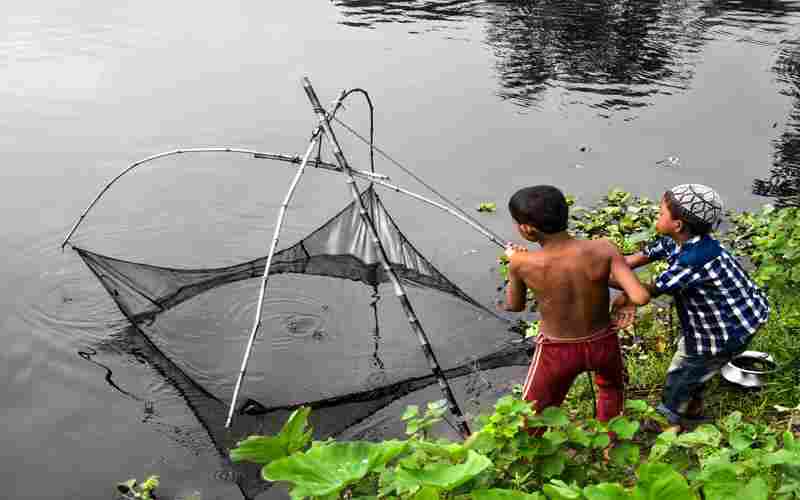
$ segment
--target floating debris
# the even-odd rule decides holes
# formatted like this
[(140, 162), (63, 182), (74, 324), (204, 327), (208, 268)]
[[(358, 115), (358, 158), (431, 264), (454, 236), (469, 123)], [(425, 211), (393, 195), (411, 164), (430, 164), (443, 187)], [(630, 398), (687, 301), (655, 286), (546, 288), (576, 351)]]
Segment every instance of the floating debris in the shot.
[(658, 165), (665, 167), (679, 167), (681, 164), (680, 158), (676, 156), (668, 156), (668, 157), (655, 163)]
[(483, 212), (494, 213), (496, 210), (496, 203), (494, 202), (483, 202), (481, 203), (480, 203), (477, 209), (478, 212)]

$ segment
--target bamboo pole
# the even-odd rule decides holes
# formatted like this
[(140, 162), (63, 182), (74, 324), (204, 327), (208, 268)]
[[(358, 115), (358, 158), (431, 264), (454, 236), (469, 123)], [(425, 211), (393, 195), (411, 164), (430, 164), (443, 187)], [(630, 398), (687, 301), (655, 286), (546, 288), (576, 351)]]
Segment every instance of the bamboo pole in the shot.
[[(92, 209), (107, 191), (121, 178), (141, 165), (163, 158), (176, 155), (191, 153), (234, 153), (252, 156), (257, 159), (267, 159), (281, 161), (294, 164), (299, 164), (303, 161), (300, 156), (277, 153), (263, 152), (253, 150), (229, 147), (200, 147), (198, 148), (185, 148), (159, 153), (140, 160), (127, 167), (110, 181), (103, 188), (84, 211), (68, 233), (61, 244), (61, 250), (65, 247), (69, 240)], [(310, 160), (306, 163), (325, 170), (340, 172), (341, 168), (333, 164), (314, 160)], [(363, 178), (387, 180), (388, 176), (366, 171), (354, 171), (355, 175)]]
[(251, 354), (256, 336), (261, 323), (262, 308), (269, 276), (269, 272), (274, 254), (278, 244), (279, 236), (284, 220), (287, 208), (308, 162), (313, 150), (320, 138), (323, 129), (317, 128), (310, 142), (301, 164), (297, 170), (286, 195), (280, 208), (273, 236), (262, 277), (257, 308), (253, 326), (244, 354), (240, 371), (236, 383), (225, 425), (226, 429), (230, 427), (239, 393)]
[(347, 180), (354, 202), (358, 204), (360, 217), (369, 229), (383, 269), (389, 277), (393, 284), (395, 292), (408, 319), (412, 331), (417, 335), (420, 346), (438, 383), (446, 399), (449, 409), (456, 419), (458, 430), (464, 438), (469, 436), (470, 430), (457, 403), (447, 380), (431, 348), (430, 343), (414, 310), (407, 296), (403, 285), (389, 262), (387, 253), (380, 239), (373, 221), (370, 217), (356, 186), (356, 182), (351, 169), (330, 126), (329, 119), (321, 105), (308, 78), (304, 76), (303, 81), (304, 89), (320, 122), (322, 128), (332, 148), (337, 162), (347, 176)]

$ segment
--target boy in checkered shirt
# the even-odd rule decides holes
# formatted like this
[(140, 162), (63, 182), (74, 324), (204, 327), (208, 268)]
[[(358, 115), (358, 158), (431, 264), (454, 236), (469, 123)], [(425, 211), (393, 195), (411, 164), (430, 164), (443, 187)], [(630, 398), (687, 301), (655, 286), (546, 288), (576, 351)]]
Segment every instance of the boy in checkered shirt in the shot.
[[(656, 229), (662, 237), (646, 246), (642, 253), (626, 256), (626, 262), (634, 268), (659, 260), (666, 260), (670, 266), (648, 288), (653, 298), (663, 293), (673, 295), (683, 333), (668, 371), (658, 411), (678, 430), (702, 419), (702, 394), (705, 384), (731, 359), (745, 350), (756, 332), (768, 320), (769, 306), (766, 295), (751, 280), (734, 257), (708, 234), (718, 223), (722, 214), (722, 201), (712, 188), (699, 184), (678, 185), (666, 192), (662, 198)], [(631, 305), (624, 293), (614, 302), (617, 310), (632, 309)]]

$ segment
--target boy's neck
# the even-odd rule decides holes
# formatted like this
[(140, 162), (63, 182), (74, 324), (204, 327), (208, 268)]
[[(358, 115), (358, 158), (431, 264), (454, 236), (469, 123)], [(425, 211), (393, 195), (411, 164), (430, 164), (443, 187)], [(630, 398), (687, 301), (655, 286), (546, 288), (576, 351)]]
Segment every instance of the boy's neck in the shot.
[(560, 243), (568, 241), (574, 238), (566, 231), (561, 231), (561, 232), (550, 234), (544, 234), (540, 233), (537, 241), (541, 246), (543, 248), (547, 247), (551, 247)]
[(693, 235), (687, 232), (681, 232), (668, 234), (674, 240), (677, 245), (681, 246), (688, 241), (693, 238)]

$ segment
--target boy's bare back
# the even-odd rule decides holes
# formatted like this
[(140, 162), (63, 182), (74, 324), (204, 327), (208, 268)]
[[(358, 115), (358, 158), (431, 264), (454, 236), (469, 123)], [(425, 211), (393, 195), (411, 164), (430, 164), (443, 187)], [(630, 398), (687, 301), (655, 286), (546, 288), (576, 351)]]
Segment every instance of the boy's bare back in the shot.
[(625, 263), (624, 259), (613, 244), (606, 240), (579, 240), (571, 238), (548, 244), (539, 251), (517, 251), (512, 254), (509, 270), (509, 299), (518, 298), (526, 293), (526, 288), (533, 291), (538, 301), (538, 310), (541, 316), (540, 331), (549, 337), (558, 338), (576, 338), (585, 337), (609, 325), (611, 321), (609, 310), (609, 278), (613, 271), (617, 275), (621, 265), (628, 271), (627, 276), (621, 276), (623, 280), (636, 279)]

